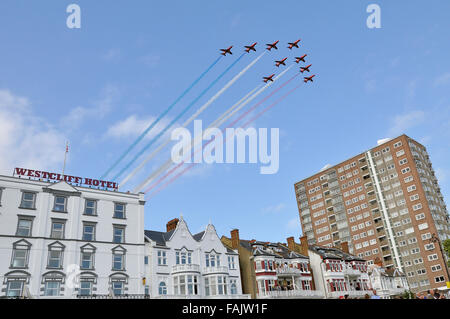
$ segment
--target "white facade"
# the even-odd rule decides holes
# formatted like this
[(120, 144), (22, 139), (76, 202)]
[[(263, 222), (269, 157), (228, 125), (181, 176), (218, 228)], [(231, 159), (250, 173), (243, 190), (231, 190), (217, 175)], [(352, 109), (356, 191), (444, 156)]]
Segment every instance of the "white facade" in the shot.
[[(314, 246), (316, 249), (310, 249), (309, 254), (311, 267), (314, 275), (316, 288), (324, 293), (325, 298), (332, 299), (343, 297), (347, 295), (351, 298), (360, 298), (368, 294), (369, 296), (373, 295), (370, 279), (367, 270), (367, 262), (360, 260), (345, 260), (345, 255), (351, 256), (333, 248), (325, 248)], [(336, 258), (329, 258), (317, 252), (321, 249), (344, 255), (342, 259)]]
[(213, 225), (209, 224), (203, 232), (192, 235), (184, 220), (180, 218), (175, 229), (167, 232), (145, 231), (146, 276), (148, 280), (146, 289), (151, 298), (249, 298), (249, 295), (242, 295), (242, 291), (238, 253), (225, 247), (218, 236)]
[(0, 175), (0, 281), (1, 289), (0, 296), (19, 296), (24, 294), (36, 298), (56, 297), (71, 298), (78, 295), (137, 294), (144, 294), (144, 286), (142, 282), (144, 275), (144, 194), (131, 194), (69, 185), (65, 182), (52, 183)]
[(396, 295), (400, 295), (404, 293), (409, 290), (409, 287), (406, 276), (398, 270), (396, 269), (388, 271), (387, 272), (385, 268), (378, 265), (373, 265), (370, 267), (369, 274), (370, 278), (373, 289), (376, 291), (377, 295), (384, 299), (389, 299)]

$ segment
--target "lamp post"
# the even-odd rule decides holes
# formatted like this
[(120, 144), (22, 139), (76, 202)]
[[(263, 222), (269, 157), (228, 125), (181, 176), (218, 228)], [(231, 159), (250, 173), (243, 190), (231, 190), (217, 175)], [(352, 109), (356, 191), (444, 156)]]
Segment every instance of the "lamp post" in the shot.
[(445, 270), (446, 268), (447, 280), (445, 281), (450, 281), (449, 267), (448, 267), (444, 252), (443, 253), (442, 246), (440, 240), (436, 235), (437, 234), (433, 233), (430, 239), (430, 242), (433, 243), (437, 243), (439, 247), (443, 259), (444, 265)]

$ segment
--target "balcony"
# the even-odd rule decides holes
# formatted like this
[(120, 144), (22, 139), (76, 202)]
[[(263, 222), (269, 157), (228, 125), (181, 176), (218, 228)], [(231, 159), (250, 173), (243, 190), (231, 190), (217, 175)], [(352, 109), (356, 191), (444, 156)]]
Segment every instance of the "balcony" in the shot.
[(215, 267), (207, 267), (203, 268), (203, 275), (216, 274), (228, 274), (229, 272), (229, 268), (225, 266), (217, 266)]
[(241, 295), (237, 294), (233, 295), (229, 294), (231, 295), (217, 295), (213, 296), (193, 295), (160, 295), (150, 297), (153, 299), (250, 299), (251, 295), (247, 294), (243, 294)]
[(321, 291), (315, 290), (281, 290), (279, 291), (269, 291), (261, 293), (258, 294), (257, 298), (260, 299), (280, 298), (289, 299), (303, 298), (318, 299), (323, 299), (324, 297), (323, 293)]
[(354, 269), (350, 267), (344, 267), (343, 271), (344, 275), (351, 276), (357, 276), (361, 275), (361, 271), (357, 269)]
[(200, 273), (200, 266), (197, 264), (178, 264), (180, 265), (176, 265), (172, 266), (172, 274), (176, 273), (187, 272), (193, 272)]
[(305, 273), (307, 272), (302, 272), (301, 270), (297, 268), (285, 267), (281, 267), (276, 269), (276, 273), (279, 275), (302, 275), (300, 274)]

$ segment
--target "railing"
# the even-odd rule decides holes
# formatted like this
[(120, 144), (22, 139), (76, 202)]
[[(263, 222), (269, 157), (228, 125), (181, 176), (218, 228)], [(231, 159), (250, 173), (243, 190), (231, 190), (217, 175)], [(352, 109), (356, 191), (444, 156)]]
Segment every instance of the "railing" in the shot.
[(200, 271), (200, 266), (197, 264), (180, 264), (172, 266), (172, 273), (185, 272), (195, 272), (199, 273)]
[(281, 291), (275, 290), (277, 291), (266, 291), (268, 292), (259, 293), (257, 297), (261, 299), (276, 298), (324, 298), (324, 294), (320, 291), (314, 290), (279, 290)]
[(230, 295), (216, 295), (212, 296), (192, 295), (160, 295), (152, 297), (150, 298), (155, 299), (249, 299), (252, 297), (248, 294), (240, 294), (242, 295), (237, 294), (234, 294)]
[(351, 298), (359, 297), (363, 297), (367, 294), (370, 296), (374, 295), (372, 291), (367, 291), (363, 290), (361, 291), (339, 291), (329, 292), (328, 295), (329, 298), (338, 298), (342, 296), (348, 295), (350, 299)]
[(217, 266), (215, 267), (207, 267), (203, 268), (203, 274), (205, 275), (215, 273), (229, 273), (229, 268), (225, 266)]
[(350, 267), (344, 267), (343, 271), (345, 275), (349, 275), (354, 276), (361, 275), (361, 271), (357, 269), (354, 269)]
[(93, 295), (77, 295), (76, 298), (81, 299), (149, 299), (150, 297), (149, 295), (141, 294), (126, 294), (113, 296), (108, 294), (99, 295), (95, 294)]
[(279, 267), (281, 268), (276, 268), (276, 272), (277, 274), (296, 275), (300, 275), (303, 273), (308, 273), (305, 271), (301, 271), (300, 269), (292, 267)]

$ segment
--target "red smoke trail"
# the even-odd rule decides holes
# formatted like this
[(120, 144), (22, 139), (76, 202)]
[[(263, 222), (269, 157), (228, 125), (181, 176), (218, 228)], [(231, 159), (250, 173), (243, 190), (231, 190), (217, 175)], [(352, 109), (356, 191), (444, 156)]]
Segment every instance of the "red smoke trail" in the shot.
[[(245, 128), (254, 121), (270, 109), (277, 105), (301, 86), (301, 83), (280, 98), (271, 104), (248, 121), (242, 127)], [(265, 101), (271, 96), (294, 79), (299, 74), (296, 74), (284, 83), (270, 94), (263, 99), (257, 103), (251, 108), (244, 113), (237, 119), (230, 124), (227, 128), (232, 126), (248, 114), (258, 106)], [(160, 187), (147, 198), (149, 199), (164, 189), (189, 170), (194, 167), (196, 163), (192, 163), (177, 174)], [(184, 162), (181, 162), (170, 170), (144, 192), (146, 193), (155, 187), (164, 180), (164, 179), (178, 168), (184, 164)], [(210, 140), (201, 148), (197, 150), (197, 152), (204, 149), (203, 148), (214, 140)], [(221, 131), (224, 132), (225, 128)]]

